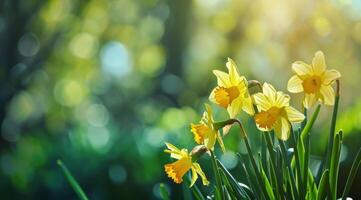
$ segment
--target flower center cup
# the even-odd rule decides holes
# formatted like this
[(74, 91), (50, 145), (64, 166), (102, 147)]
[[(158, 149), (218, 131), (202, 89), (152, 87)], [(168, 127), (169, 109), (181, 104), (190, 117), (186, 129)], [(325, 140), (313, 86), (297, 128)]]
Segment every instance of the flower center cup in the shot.
[(272, 127), (277, 120), (281, 114), (281, 109), (276, 107), (272, 107), (266, 111), (264, 111), (260, 112), (255, 115), (255, 120), (258, 125), (262, 128), (268, 129), (272, 128)]
[(228, 88), (222, 87), (218, 87), (215, 92), (215, 99), (217, 103), (221, 106), (225, 108), (232, 103), (232, 101), (238, 97), (240, 93), (238, 88), (236, 87), (238, 86), (233, 86)]
[(302, 84), (305, 92), (306, 93), (310, 94), (311, 93), (315, 93), (320, 90), (321, 84), (321, 78), (318, 76), (312, 76), (312, 77), (305, 79)]

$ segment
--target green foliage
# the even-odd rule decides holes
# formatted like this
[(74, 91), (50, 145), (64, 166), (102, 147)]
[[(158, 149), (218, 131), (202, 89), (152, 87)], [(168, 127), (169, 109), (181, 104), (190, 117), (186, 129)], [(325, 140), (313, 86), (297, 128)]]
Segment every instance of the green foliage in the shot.
[[(269, 200), (280, 199), (307, 199), (311, 200), (316, 199), (320, 200), (329, 199), (335, 200), (339, 198), (338, 184), (339, 180), (340, 157), (342, 145), (342, 130), (334, 134), (337, 115), (338, 99), (337, 95), (334, 108), (331, 123), (330, 140), (327, 148), (330, 148), (330, 153), (327, 149), (325, 156), (329, 158), (329, 165), (326, 159), (321, 172), (321, 177), (319, 182), (316, 181), (316, 175), (312, 174), (310, 166), (310, 156), (311, 158), (310, 146), (312, 142), (310, 135), (311, 131), (320, 111), (321, 105), (317, 106), (310, 119), (305, 119), (306, 123), (297, 131), (291, 130), (291, 134), (290, 138), (287, 142), (273, 139), (274, 132), (267, 132), (263, 133), (262, 144), (266, 146), (268, 151), (261, 150), (258, 156), (254, 154), (245, 130), (241, 122), (237, 120), (233, 120), (229, 123), (236, 123), (241, 127), (242, 137), (247, 150), (247, 155), (238, 154), (242, 164), (242, 168), (247, 178), (247, 184), (240, 183), (215, 156), (213, 151), (211, 151), (211, 158), (213, 170), (216, 182), (215, 189), (208, 197), (212, 199), (265, 199)], [(346, 199), (351, 186), (361, 162), (361, 148), (353, 164), (350, 172), (342, 195), (342, 199)], [(289, 152), (290, 147), (294, 150)]]

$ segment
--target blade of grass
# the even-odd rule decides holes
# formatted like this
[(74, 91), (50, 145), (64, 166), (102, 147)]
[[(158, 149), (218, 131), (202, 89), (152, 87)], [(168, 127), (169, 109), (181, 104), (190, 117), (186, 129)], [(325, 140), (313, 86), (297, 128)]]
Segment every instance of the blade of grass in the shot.
[(309, 133), (307, 133), (305, 139), (304, 150), (305, 148), (304, 156), (303, 177), (302, 175), (303, 179), (302, 182), (303, 184), (301, 188), (303, 190), (303, 194), (305, 194), (307, 193), (308, 181), (308, 168), (310, 152), (309, 150), (310, 148), (310, 137)]
[(291, 188), (295, 197), (297, 197), (299, 196), (295, 180), (294, 174), (291, 167), (291, 160), (287, 154), (287, 149), (284, 141), (280, 140), (279, 139), (279, 143), (281, 147), (282, 152), (285, 162), (287, 166), (288, 171), (290, 179), (290, 182)]
[(79, 199), (84, 200), (88, 200), (88, 199), (84, 192), (78, 183), (72, 175), (68, 169), (65, 165), (61, 160), (57, 160), (57, 163), (60, 168), (61, 168), (64, 175), (68, 181), (71, 186), (77, 194), (79, 198)]
[(225, 198), (223, 192), (222, 184), (220, 175), (218, 170), (218, 166), (217, 165), (215, 156), (213, 151), (210, 151), (211, 153), (212, 166), (216, 181), (216, 185), (219, 193), (222, 200)]
[(348, 195), (352, 184), (356, 176), (358, 170), (361, 164), (361, 148), (360, 148), (354, 161), (352, 165), (351, 170), (347, 179), (346, 183), (342, 196), (342, 200), (346, 200), (347, 196)]
[(245, 198), (250, 199), (250, 198), (247, 193), (239, 184), (235, 179), (225, 167), (217, 158), (217, 163), (222, 172), (224, 173), (225, 177), (226, 178), (227, 178), (231, 185), (234, 190), (240, 194), (236, 196), (242, 196), (240, 197)]
[(336, 82), (336, 88), (335, 103), (333, 108), (333, 112), (331, 122), (330, 130), (329, 135), (329, 139), (326, 152), (326, 161), (324, 167), (324, 168), (329, 169), (330, 167), (331, 156), (333, 147), (335, 132), (336, 123), (337, 117), (338, 109), (340, 94), (340, 83), (338, 79)]
[[(191, 179), (190, 176), (186, 176), (186, 178), (184, 180), (185, 184), (184, 185), (184, 189), (188, 191), (189, 191), (189, 189), (191, 190), (192, 193), (194, 198), (197, 200), (205, 200), (204, 196), (203, 195), (197, 185), (195, 184), (190, 188), (189, 187), (190, 183), (191, 183)], [(188, 196), (187, 194), (186, 196)]]
[(331, 156), (330, 169), (330, 173), (329, 177), (331, 194), (332, 194), (332, 199), (334, 200), (336, 199), (337, 191), (337, 184), (339, 165), (340, 154), (342, 138), (342, 133), (341, 131), (335, 135), (333, 147)]
[(329, 189), (329, 171), (327, 168), (323, 173), (321, 177), (319, 187), (318, 186), (317, 200), (324, 200)]

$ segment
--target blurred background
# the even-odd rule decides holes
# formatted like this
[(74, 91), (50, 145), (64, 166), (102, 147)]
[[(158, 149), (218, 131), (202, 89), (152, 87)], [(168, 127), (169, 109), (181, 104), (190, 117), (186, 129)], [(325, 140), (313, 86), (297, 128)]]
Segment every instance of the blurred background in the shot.
[[(165, 140), (181, 147), (191, 148), (194, 144), (188, 123), (199, 121), (210, 91), (216, 84), (216, 79), (212, 73), (213, 69), (225, 70), (226, 57), (232, 57), (238, 65), (239, 71), (249, 79), (271, 82), (277, 89), (285, 91), (288, 80), (292, 73), (290, 64), (298, 59), (309, 63), (317, 50), (322, 50), (325, 54), (328, 67), (339, 70), (342, 75), (342, 92), (337, 129), (344, 129), (344, 136), (339, 187), (342, 189), (353, 159), (361, 143), (361, 97), (360, 90), (361, 78), (361, 1), (339, 0), (308, 2), (281, 0), (283, 1), (193, 0), (172, 1), (160, 0), (27, 0), (0, 0), (0, 116), (1, 131), (0, 140), (0, 189), (1, 199), (76, 199), (75, 194), (66, 181), (56, 163), (56, 159), (62, 159), (91, 199), (159, 199), (159, 183), (164, 182), (174, 199), (182, 199), (188, 194), (166, 177), (162, 166), (172, 160), (163, 152)], [(327, 143), (332, 107), (323, 107), (311, 137), (312, 152), (315, 163), (322, 157)], [(219, 156), (229, 170), (240, 180), (245, 180), (235, 153), (245, 151), (235, 128), (225, 139), (227, 152)], [(254, 123), (243, 113), (240, 118), (246, 123), (252, 136), (253, 146), (257, 148), (260, 136), (255, 130)], [(361, 176), (360, 171), (352, 189), (352, 198), (360, 199)], [(212, 180), (209, 161), (205, 158), (200, 161), (208, 177)], [(216, 121), (227, 118), (226, 112), (212, 105), (216, 113)], [(301, 96), (293, 95), (292, 104), (300, 110)]]

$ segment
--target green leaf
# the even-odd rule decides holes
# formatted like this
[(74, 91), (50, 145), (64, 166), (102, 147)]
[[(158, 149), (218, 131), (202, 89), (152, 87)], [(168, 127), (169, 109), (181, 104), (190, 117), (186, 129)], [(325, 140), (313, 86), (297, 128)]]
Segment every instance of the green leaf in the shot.
[(162, 182), (159, 187), (160, 191), (161, 198), (164, 200), (170, 200), (168, 191), (164, 184)]
[[(228, 182), (238, 198), (250, 199), (250, 198), (246, 191), (240, 185), (230, 173), (218, 159), (217, 161), (218, 165), (223, 173), (220, 174), (223, 174), (227, 181)], [(252, 194), (252, 190), (251, 192), (248, 188), (248, 192)]]
[[(329, 136), (329, 141), (327, 146), (326, 157), (326, 161), (324, 167), (325, 168), (329, 169), (330, 167), (331, 155), (333, 147), (334, 139), (335, 135), (335, 131), (337, 116), (339, 101), (340, 96), (337, 94), (336, 93), (335, 99), (335, 103), (333, 108), (333, 112), (332, 116), (330, 129)], [(338, 82), (336, 83), (339, 84)], [(339, 87), (338, 85), (336, 86)]]
[(276, 199), (274, 194), (273, 189), (269, 182), (265, 173), (263, 169), (261, 169), (261, 173), (263, 180), (268, 196), (268, 198), (272, 199), (270, 200), (274, 200)]
[(211, 152), (211, 158), (212, 166), (216, 181), (216, 186), (218, 190), (220, 198), (221, 199), (223, 200), (225, 198), (223, 192), (222, 184), (220, 175), (218, 169), (215, 156), (213, 151), (209, 151)]
[(352, 165), (351, 170), (347, 179), (347, 180), (342, 196), (342, 200), (346, 200), (347, 196), (349, 193), (351, 187), (356, 175), (359, 168), (361, 164), (361, 148), (360, 148)]
[(191, 182), (191, 178), (188, 176), (186, 176), (185, 180), (184, 178), (185, 186), (187, 187), (183, 187), (187, 190), (190, 189), (194, 197), (197, 200), (205, 200), (205, 199), (199, 188), (198, 188), (196, 184), (195, 184), (190, 188), (189, 187), (189, 186)]
[(79, 198), (79, 199), (84, 200), (88, 200), (87, 196), (85, 194), (80, 186), (73, 176), (72, 176), (70, 172), (63, 162), (61, 160), (57, 160), (57, 164), (59, 165), (62, 170), (64, 175), (67, 179), (69, 183), (74, 190), (77, 194)]
[(337, 184), (338, 176), (339, 164), (341, 145), (342, 137), (342, 133), (341, 131), (335, 135), (335, 137), (332, 152), (331, 156), (330, 169), (330, 173), (329, 177), (331, 194), (332, 194), (332, 199), (334, 200), (336, 199), (337, 191)]
[(317, 200), (324, 200), (326, 196), (327, 192), (329, 189), (329, 171), (327, 168), (323, 173), (321, 177), (318, 189), (317, 198)]

